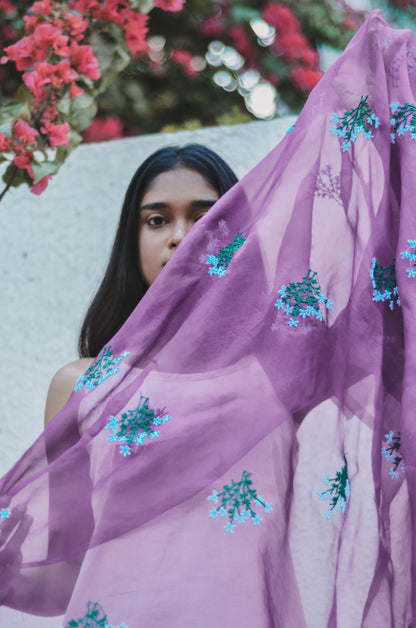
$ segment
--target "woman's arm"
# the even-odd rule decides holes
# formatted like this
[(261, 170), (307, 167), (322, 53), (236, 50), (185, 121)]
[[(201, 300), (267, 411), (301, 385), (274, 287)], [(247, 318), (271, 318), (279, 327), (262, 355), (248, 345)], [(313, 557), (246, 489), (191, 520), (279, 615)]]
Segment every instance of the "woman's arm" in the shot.
[(66, 365), (57, 371), (52, 380), (49, 389), (46, 402), (44, 423), (45, 427), (63, 407), (68, 400), (72, 392), (79, 377), (86, 371), (93, 361), (93, 358), (82, 358)]

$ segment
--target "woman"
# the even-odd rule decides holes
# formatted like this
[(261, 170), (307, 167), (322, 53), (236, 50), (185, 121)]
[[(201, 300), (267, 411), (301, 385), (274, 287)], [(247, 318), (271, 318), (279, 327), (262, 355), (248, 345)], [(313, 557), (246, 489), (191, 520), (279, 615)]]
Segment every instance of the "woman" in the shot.
[(128, 188), (121, 213), (118, 229), (105, 275), (88, 311), (82, 326), (79, 342), (80, 359), (65, 366), (56, 373), (50, 385), (45, 410), (45, 427), (66, 403), (78, 379), (89, 367), (102, 348), (122, 326), (190, 229), (226, 191), (237, 182), (237, 177), (225, 161), (209, 148), (196, 144), (190, 144), (183, 147), (172, 146), (160, 149), (147, 158), (136, 171)]
[[(415, 392), (416, 337), (413, 332), (416, 313), (415, 128), (416, 97), (415, 40), (410, 31), (394, 31), (376, 11), (313, 91), (293, 130), (273, 152), (220, 200), (184, 241), (139, 306), (76, 383), (74, 394), (36, 444), (2, 480), (0, 497), (5, 519), (0, 535), (5, 554), (0, 566), (9, 572), (0, 603), (41, 615), (65, 613), (64, 626), (113, 625), (134, 628), (205, 628), (229, 626), (251, 628), (411, 628), (416, 617)], [(10, 554), (18, 550), (22, 561), (10, 572)], [(26, 527), (11, 533), (20, 512)], [(54, 499), (50, 500), (50, 485), (56, 478)]]

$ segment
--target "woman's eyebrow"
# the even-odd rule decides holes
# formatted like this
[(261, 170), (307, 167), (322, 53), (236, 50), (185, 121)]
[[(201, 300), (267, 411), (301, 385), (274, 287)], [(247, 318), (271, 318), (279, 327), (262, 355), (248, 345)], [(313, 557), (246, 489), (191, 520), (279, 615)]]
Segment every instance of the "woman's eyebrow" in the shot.
[(164, 209), (168, 207), (168, 204), (163, 202), (151, 202), (153, 203), (148, 203), (140, 207), (140, 210), (149, 210), (160, 209)]
[[(217, 201), (212, 199), (208, 200), (200, 199), (194, 200), (190, 203), (192, 208), (202, 209), (209, 208), (214, 205)], [(168, 203), (163, 202), (159, 201), (160, 202), (155, 202), (147, 203), (141, 206), (139, 210), (156, 210), (165, 209), (169, 206)]]
[(191, 202), (191, 206), (193, 207), (202, 208), (208, 208), (214, 205), (217, 201), (212, 199), (208, 200), (204, 200), (200, 199), (202, 200), (195, 200)]

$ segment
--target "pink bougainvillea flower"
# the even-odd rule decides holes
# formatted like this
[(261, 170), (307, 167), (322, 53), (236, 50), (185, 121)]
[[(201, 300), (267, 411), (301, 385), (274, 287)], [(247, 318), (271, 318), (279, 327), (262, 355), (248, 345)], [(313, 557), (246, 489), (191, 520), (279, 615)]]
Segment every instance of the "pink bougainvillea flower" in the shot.
[(223, 24), (221, 22), (217, 17), (211, 16), (204, 20), (199, 27), (199, 31), (203, 36), (216, 38), (223, 34), (225, 29)]
[(7, 15), (12, 15), (16, 13), (16, 9), (13, 5), (9, 0), (0, 0), (0, 10)]
[(13, 130), (13, 134), (16, 139), (20, 141), (21, 144), (26, 147), (30, 145), (35, 144), (36, 146), (36, 137), (38, 134), (38, 130), (34, 129), (25, 121), (19, 118), (14, 125)]
[(297, 17), (290, 8), (274, 3), (268, 3), (263, 11), (262, 16), (265, 21), (276, 28), (277, 33), (286, 33), (300, 31), (300, 26)]
[(281, 36), (276, 40), (276, 44), (283, 50), (283, 55), (290, 59), (302, 59), (305, 52), (309, 50), (309, 46), (306, 37), (302, 33), (298, 32), (292, 32)]
[[(96, 18), (110, 21), (114, 21), (118, 26), (122, 26), (123, 19), (118, 5), (119, 3), (112, 0), (104, 0), (103, 6), (98, 10), (94, 10), (93, 13)], [(128, 11), (132, 15), (132, 11)]]
[[(55, 66), (53, 66), (53, 74), (60, 80), (67, 84), (73, 81), (78, 78), (78, 72), (72, 68), (68, 60), (64, 59)], [(52, 80), (53, 83), (53, 77)]]
[(7, 138), (5, 133), (0, 133), (0, 152), (8, 152), (10, 149), (12, 145), (12, 140)]
[(359, 26), (358, 22), (353, 19), (349, 18), (346, 18), (343, 23), (343, 26), (347, 29), (352, 30), (356, 30)]
[(154, 5), (154, 6), (162, 9), (166, 11), (176, 12), (181, 11), (186, 0), (155, 0)]
[(70, 49), (68, 44), (69, 42), (69, 36), (61, 34), (55, 38), (53, 42), (52, 47), (55, 53), (56, 54), (63, 57), (67, 57), (70, 56)]
[(231, 36), (235, 47), (238, 52), (246, 59), (246, 63), (249, 68), (252, 64), (256, 62), (259, 56), (259, 51), (252, 46), (243, 25), (239, 24), (232, 27), (230, 31)]
[(26, 15), (22, 17), (25, 23), (25, 32), (28, 34), (32, 34), (34, 31), (39, 22), (39, 20), (37, 16), (32, 16)]
[(183, 66), (188, 76), (196, 76), (200, 73), (192, 66), (193, 55), (190, 52), (185, 50), (177, 49), (172, 53), (172, 57), (175, 61)]
[(67, 135), (70, 130), (70, 126), (68, 122), (61, 124), (54, 124), (50, 121), (46, 121), (43, 127), (41, 127), (41, 131), (49, 135), (49, 142), (52, 147), (57, 147), (61, 145), (65, 145), (69, 146), (69, 139)]
[(100, 78), (101, 74), (99, 68), (99, 63), (95, 56), (94, 57), (92, 46), (88, 45), (78, 45), (71, 41), (70, 49), (71, 47), (71, 54), (72, 64), (77, 68), (80, 73), (84, 74), (87, 78), (91, 78), (93, 80)]
[(77, 11), (79, 13), (84, 15), (89, 13), (92, 9), (100, 8), (100, 3), (95, 0), (72, 0), (70, 3), (70, 7)]
[(17, 37), (17, 33), (15, 29), (9, 24), (4, 24), (2, 28), (2, 32), (4, 39), (4, 41), (15, 41)]
[(312, 68), (317, 69), (318, 65), (318, 56), (317, 51), (313, 50), (309, 45), (308, 47), (304, 49), (302, 55), (301, 60), (303, 64)]
[(318, 82), (322, 75), (322, 74), (319, 70), (305, 67), (303, 66), (297, 66), (292, 69), (290, 74), (291, 78), (297, 87), (302, 90), (309, 90), (313, 89)]
[(83, 38), (83, 34), (88, 27), (88, 21), (83, 19), (79, 16), (78, 16), (67, 10), (64, 14), (66, 24), (66, 28), (72, 38), (78, 41)]
[(24, 82), (34, 96), (38, 99), (45, 97), (46, 93), (44, 85), (51, 82), (50, 78), (44, 77), (39, 73), (37, 69), (32, 70), (32, 71), (24, 73), (22, 77)]
[(121, 138), (123, 135), (123, 125), (120, 119), (116, 117), (100, 118), (96, 117), (88, 128), (84, 130), (83, 135), (86, 142), (97, 142)]
[(133, 55), (134, 54), (140, 51), (147, 49), (146, 35), (148, 30), (147, 25), (148, 15), (137, 13), (132, 13), (128, 18), (124, 26), (125, 36), (125, 40)]
[(49, 174), (33, 185), (30, 191), (32, 194), (39, 195), (45, 190), (48, 184), (49, 180), (53, 177)]
[(37, 52), (30, 37), (24, 37), (14, 44), (5, 48), (4, 51), (7, 56), (2, 57), (0, 60), (1, 63), (5, 63), (10, 60), (14, 61), (18, 70), (21, 71), (29, 69), (37, 59)]
[(33, 13), (37, 16), (43, 16), (41, 17), (49, 16), (51, 12), (51, 5), (49, 1), (50, 0), (40, 0), (36, 2), (35, 2), (32, 7), (29, 11), (33, 11)]
[(40, 51), (47, 53), (50, 47), (52, 47), (55, 41), (61, 36), (61, 32), (59, 28), (52, 24), (44, 22), (37, 25), (33, 33), (33, 40), (36, 45)]
[(33, 161), (33, 153), (30, 151), (22, 151), (21, 155), (15, 155), (14, 162), (17, 167), (21, 169), (26, 169), (31, 178), (35, 178), (34, 177), (33, 169), (31, 165)]
[(41, 120), (41, 124), (44, 125), (48, 121), (50, 122), (56, 119), (58, 115), (58, 110), (56, 104), (52, 103), (44, 110), (42, 116)]
[(69, 93), (72, 100), (73, 99), (82, 94), (84, 91), (82, 88), (74, 84), (72, 84), (69, 89)]

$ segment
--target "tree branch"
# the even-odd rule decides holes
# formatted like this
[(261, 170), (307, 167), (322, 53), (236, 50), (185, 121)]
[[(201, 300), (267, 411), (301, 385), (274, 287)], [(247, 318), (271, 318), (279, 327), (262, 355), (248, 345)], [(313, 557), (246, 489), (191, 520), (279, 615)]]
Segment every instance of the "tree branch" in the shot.
[(0, 197), (0, 203), (3, 198), (11, 186), (16, 175), (17, 175), (18, 169), (16, 165), (15, 164), (11, 175), (9, 180), (6, 185), (3, 191), (1, 192)]

